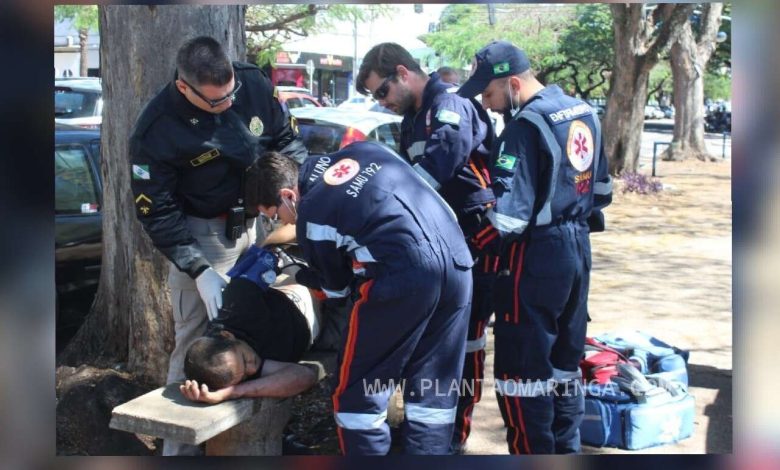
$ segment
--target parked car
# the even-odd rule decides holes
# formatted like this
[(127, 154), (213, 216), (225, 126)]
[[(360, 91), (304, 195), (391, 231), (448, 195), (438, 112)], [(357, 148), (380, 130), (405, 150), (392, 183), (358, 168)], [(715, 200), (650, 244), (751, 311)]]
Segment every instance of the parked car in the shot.
[(87, 128), (97, 129), (101, 126), (103, 105), (101, 81), (99, 78), (68, 78), (68, 79), (55, 79), (54, 95), (55, 109), (55, 122)]
[(674, 118), (675, 112), (674, 106), (669, 106), (663, 105), (665, 106), (660, 106), (661, 111), (664, 113), (664, 117), (668, 119), (670, 119)]
[(646, 105), (644, 109), (644, 115), (646, 119), (662, 119), (665, 117), (664, 113), (658, 106), (652, 105)]
[[(54, 167), (55, 171), (55, 276), (57, 307), (57, 326), (58, 338), (71, 336), (81, 323), (95, 293), (100, 275), (102, 248), (102, 185), (100, 173), (100, 131), (55, 123)], [(64, 316), (61, 307), (64, 300), (69, 305), (76, 301), (83, 306)]]
[(392, 114), (355, 110), (346, 110), (339, 108), (322, 107), (318, 108), (299, 108), (291, 110), (291, 114), (296, 118), (300, 134), (304, 144), (311, 154), (325, 154), (334, 152), (351, 143), (357, 141), (371, 140), (380, 142), (388, 146), (396, 152), (400, 151), (401, 116)]
[(276, 88), (278, 92), (278, 99), (288, 110), (303, 107), (319, 107), (323, 106), (319, 102), (307, 89), (298, 87), (286, 86), (277, 86)]
[(372, 110), (370, 109), (379, 103), (371, 97), (358, 94), (339, 104), (337, 107), (343, 110)]

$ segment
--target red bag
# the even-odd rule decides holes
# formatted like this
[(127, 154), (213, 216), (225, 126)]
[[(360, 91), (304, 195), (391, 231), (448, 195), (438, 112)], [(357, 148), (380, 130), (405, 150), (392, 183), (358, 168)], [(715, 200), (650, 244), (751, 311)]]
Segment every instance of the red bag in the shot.
[(591, 338), (586, 338), (585, 345), (585, 354), (580, 362), (580, 368), (582, 372), (583, 382), (587, 384), (595, 382), (601, 384), (608, 383), (612, 376), (618, 375), (617, 365), (623, 363), (629, 363), (629, 361), (622, 353), (599, 342)]

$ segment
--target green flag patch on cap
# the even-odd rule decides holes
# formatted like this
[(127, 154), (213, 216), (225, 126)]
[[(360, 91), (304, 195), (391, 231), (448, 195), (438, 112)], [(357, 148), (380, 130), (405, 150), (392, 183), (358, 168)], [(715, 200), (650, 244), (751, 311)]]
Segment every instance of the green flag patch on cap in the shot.
[(509, 63), (507, 62), (502, 62), (494, 65), (493, 68), (494, 75), (498, 75), (499, 74), (508, 72), (510, 69)]
[(511, 155), (505, 154), (501, 154), (497, 160), (495, 167), (500, 168), (507, 170), (511, 170), (514, 168), (517, 158), (517, 157)]
[(438, 110), (438, 112), (436, 115), (436, 119), (441, 122), (453, 125), (458, 125), (460, 120), (460, 116), (458, 113), (448, 110)]

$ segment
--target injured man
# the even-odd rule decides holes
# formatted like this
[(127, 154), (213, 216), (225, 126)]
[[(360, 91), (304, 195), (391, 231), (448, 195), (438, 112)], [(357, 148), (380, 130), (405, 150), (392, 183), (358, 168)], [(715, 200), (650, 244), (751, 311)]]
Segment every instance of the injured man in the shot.
[(187, 380), (180, 387), (181, 393), (190, 400), (214, 404), (229, 399), (244, 397), (288, 397), (303, 392), (316, 382), (318, 374), (311, 368), (297, 363), (313, 343), (320, 330), (320, 302), (307, 287), (296, 283), (295, 274), (301, 266), (281, 252), (279, 257), (270, 251), (253, 246), (227, 274), (232, 279), (223, 292), (223, 305), (217, 318), (210, 322), (205, 335), (192, 343), (186, 354), (184, 369)]

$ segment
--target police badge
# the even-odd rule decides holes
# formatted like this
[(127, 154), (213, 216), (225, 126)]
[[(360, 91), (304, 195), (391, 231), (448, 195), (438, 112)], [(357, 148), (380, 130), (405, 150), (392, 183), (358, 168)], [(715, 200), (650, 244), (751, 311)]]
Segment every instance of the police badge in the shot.
[(255, 115), (251, 120), (249, 125), (249, 129), (252, 134), (256, 136), (260, 136), (263, 132), (264, 128), (264, 125), (260, 118)]

